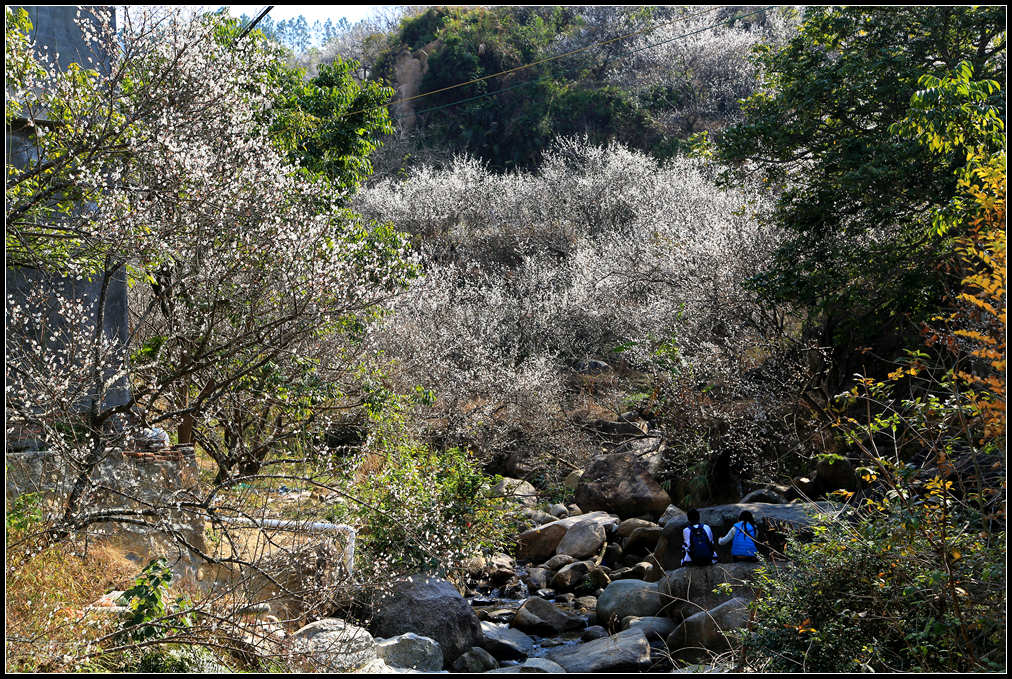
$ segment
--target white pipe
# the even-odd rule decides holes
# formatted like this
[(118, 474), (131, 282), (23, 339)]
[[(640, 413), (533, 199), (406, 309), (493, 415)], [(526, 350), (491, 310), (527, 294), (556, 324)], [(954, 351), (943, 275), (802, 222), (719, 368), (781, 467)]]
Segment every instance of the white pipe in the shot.
[(342, 562), (349, 576), (353, 571), (356, 531), (350, 525), (325, 522), (304, 522), (293, 520), (265, 519), (254, 519), (243, 517), (215, 517), (215, 520), (227, 525), (265, 529), (321, 534), (340, 535), (346, 538), (347, 543), (342, 550), (343, 555)]

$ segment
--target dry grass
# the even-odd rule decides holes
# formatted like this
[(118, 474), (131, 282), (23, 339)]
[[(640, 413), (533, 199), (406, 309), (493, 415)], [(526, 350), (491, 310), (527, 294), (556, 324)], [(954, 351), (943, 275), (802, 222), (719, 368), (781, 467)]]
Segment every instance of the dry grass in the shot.
[[(20, 546), (7, 549), (6, 560), (5, 638), (6, 672), (74, 671), (74, 660), (88, 653), (92, 640), (112, 631), (116, 620), (106, 613), (82, 610), (109, 590), (129, 588), (140, 570), (140, 566), (126, 559), (122, 552), (109, 545), (74, 541), (49, 547), (35, 554), (30, 547)], [(9, 544), (14, 544), (13, 536), (8, 534)]]

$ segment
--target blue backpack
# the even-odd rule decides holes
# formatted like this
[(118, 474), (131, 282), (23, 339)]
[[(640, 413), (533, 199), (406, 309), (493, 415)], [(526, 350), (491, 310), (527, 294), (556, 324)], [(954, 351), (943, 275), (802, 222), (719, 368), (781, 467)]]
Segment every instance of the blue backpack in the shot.
[(754, 525), (743, 522), (739, 522), (734, 526), (736, 530), (733, 540), (731, 551), (732, 555), (752, 557), (756, 556), (756, 545), (754, 540), (756, 536), (756, 529)]
[(713, 546), (702, 525), (690, 526), (690, 533), (689, 556), (693, 565), (700, 566), (712, 565)]

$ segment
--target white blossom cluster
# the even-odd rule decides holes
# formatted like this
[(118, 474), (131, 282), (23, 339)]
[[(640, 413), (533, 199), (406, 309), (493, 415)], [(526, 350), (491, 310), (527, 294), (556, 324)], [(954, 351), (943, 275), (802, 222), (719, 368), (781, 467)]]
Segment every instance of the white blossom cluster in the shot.
[(535, 174), (493, 174), (473, 160), (460, 157), (448, 171), (419, 168), (401, 182), (384, 181), (356, 197), (355, 208), (368, 216), (390, 220), (421, 239), (426, 280), (396, 302), (390, 322), (372, 335), (374, 344), (400, 360), (403, 374), (436, 390), (441, 404), (435, 426), (446, 427), (448, 435), (480, 443), (487, 454), (508, 450), (522, 432), (557, 432), (569, 367), (582, 358), (623, 361), (642, 371), (678, 371), (711, 380), (741, 371), (746, 352), (764, 338), (768, 323), (744, 285), (779, 238), (755, 218), (769, 206), (761, 193), (746, 186), (733, 190), (716, 189), (705, 161), (681, 158), (662, 164), (619, 145), (598, 148), (576, 138), (558, 141)]
[[(717, 121), (729, 122), (739, 118), (739, 101), (751, 95), (761, 81), (759, 67), (749, 59), (754, 47), (784, 44), (795, 31), (798, 20), (796, 14), (787, 8), (736, 7), (709, 11), (697, 6), (686, 16), (681, 8), (666, 8), (656, 12), (651, 23), (658, 27), (621, 42), (622, 49), (610, 63), (604, 80), (615, 86), (643, 93), (652, 89), (663, 93), (663, 115), (669, 127), (682, 128), (688, 133), (700, 131)], [(628, 22), (620, 12), (612, 21)], [(614, 32), (621, 33), (622, 25), (617, 25)], [(734, 22), (734, 16), (744, 17)]]

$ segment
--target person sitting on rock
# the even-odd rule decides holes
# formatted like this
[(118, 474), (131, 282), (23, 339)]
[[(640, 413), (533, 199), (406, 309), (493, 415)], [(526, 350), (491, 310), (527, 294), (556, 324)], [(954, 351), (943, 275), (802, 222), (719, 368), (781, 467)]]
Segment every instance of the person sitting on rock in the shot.
[(686, 513), (690, 525), (683, 529), (683, 557), (681, 565), (709, 566), (718, 562), (718, 556), (714, 548), (714, 541), (711, 527), (700, 522), (700, 515), (697, 509), (691, 509)]
[(731, 553), (733, 561), (757, 561), (756, 539), (758, 532), (753, 516), (750, 511), (745, 510), (740, 513), (738, 522), (734, 524), (726, 535), (719, 539), (719, 544), (723, 545), (732, 542)]

